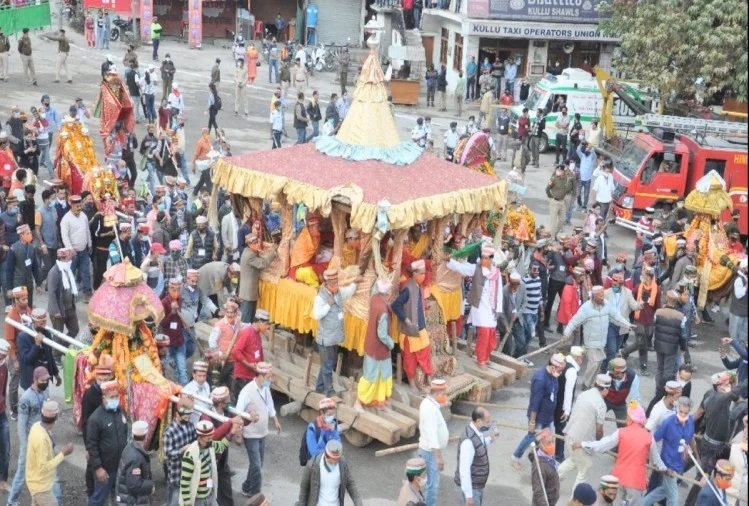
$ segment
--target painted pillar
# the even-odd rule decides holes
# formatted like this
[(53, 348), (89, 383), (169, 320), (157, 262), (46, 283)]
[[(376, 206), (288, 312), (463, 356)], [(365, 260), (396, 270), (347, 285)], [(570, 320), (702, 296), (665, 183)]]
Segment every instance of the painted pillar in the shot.
[(139, 0), (140, 14), (140, 26), (141, 42), (150, 44), (151, 40), (151, 31), (150, 27), (153, 19), (153, 0)]
[(188, 32), (189, 36), (188, 41), (188, 45), (190, 49), (197, 49), (201, 48), (202, 42), (202, 0), (188, 0)]

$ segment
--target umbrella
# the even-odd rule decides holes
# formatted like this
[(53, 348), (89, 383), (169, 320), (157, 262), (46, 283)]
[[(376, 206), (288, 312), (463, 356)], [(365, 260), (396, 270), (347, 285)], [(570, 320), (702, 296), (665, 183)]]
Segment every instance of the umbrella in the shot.
[(461, 155), (460, 163), (468, 167), (485, 162), (488, 158), (490, 148), (488, 135), (484, 132), (475, 132), (467, 142)]
[(142, 272), (126, 261), (115, 265), (104, 273), (105, 281), (94, 293), (90, 301), (88, 309), (90, 324), (117, 333), (132, 335), (135, 331), (136, 323), (151, 317), (157, 324), (164, 318), (164, 312), (162, 304), (155, 292), (144, 282)]

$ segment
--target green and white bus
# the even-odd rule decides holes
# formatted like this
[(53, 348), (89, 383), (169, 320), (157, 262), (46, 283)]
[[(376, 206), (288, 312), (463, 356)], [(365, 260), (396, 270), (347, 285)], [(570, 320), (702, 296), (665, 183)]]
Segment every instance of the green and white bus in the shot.
[[(588, 131), (592, 120), (599, 120), (603, 106), (603, 99), (596, 80), (589, 72), (578, 68), (567, 68), (558, 76), (548, 75), (533, 85), (526, 101), (511, 108), (513, 129), (517, 129), (517, 119), (522, 113), (523, 108), (527, 107), (533, 124), (538, 108), (546, 110), (546, 120), (545, 135), (540, 148), (542, 152), (555, 145), (557, 131), (555, 125), (559, 112), (552, 107), (560, 96), (564, 99), (570, 118), (576, 113), (580, 114), (584, 131)], [(636, 113), (617, 97), (614, 97), (613, 113), (615, 126), (619, 130), (636, 130)], [(654, 95), (638, 89), (637, 85), (633, 83), (620, 82), (633, 99), (643, 104), (653, 112), (657, 113), (658, 101)]]

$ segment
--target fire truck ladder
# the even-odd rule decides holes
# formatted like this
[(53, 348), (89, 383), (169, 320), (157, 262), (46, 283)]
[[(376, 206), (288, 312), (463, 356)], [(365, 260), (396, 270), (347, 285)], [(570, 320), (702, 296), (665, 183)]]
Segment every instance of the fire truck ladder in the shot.
[(682, 133), (688, 133), (695, 132), (701, 135), (734, 136), (743, 136), (745, 139), (749, 132), (747, 123), (713, 120), (665, 115), (661, 115), (649, 113), (638, 117), (641, 125), (650, 129), (655, 128), (659, 128), (676, 131)]

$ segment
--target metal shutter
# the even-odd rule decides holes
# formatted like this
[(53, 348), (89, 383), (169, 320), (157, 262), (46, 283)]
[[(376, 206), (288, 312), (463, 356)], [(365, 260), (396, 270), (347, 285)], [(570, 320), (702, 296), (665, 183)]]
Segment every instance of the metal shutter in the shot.
[(318, 42), (326, 43), (345, 44), (349, 38), (351, 45), (358, 45), (361, 33), (361, 12), (362, 0), (312, 0), (318, 5), (318, 24), (317, 28)]

